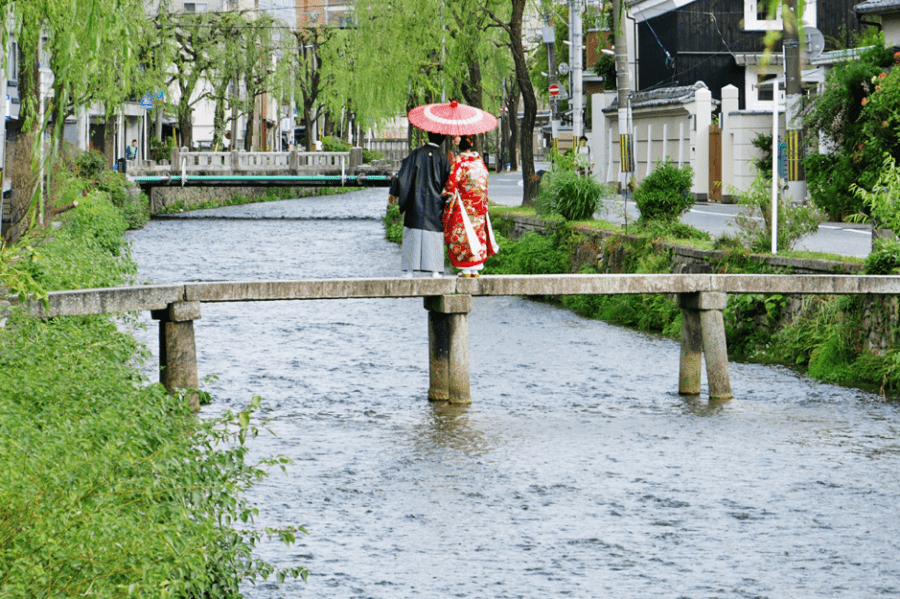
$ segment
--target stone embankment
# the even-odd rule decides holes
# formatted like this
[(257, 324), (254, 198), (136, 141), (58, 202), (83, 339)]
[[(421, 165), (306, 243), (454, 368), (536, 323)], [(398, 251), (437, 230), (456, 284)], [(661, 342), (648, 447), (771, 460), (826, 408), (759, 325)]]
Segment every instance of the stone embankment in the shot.
[[(863, 326), (865, 330), (865, 350), (873, 355), (882, 356), (890, 349), (900, 344), (900, 299), (895, 296), (869, 296), (860, 298)], [(760, 270), (789, 274), (833, 275), (838, 274), (863, 274), (864, 266), (860, 263), (754, 254), (747, 259)], [(621, 272), (620, 266), (625, 263), (625, 255), (628, 251), (628, 243), (615, 244), (615, 250), (607, 251), (606, 241), (613, 238), (637, 241), (639, 237), (610, 231), (585, 228), (577, 228), (586, 237), (582, 247), (575, 251), (581, 263), (590, 262), (601, 272)], [(661, 251), (669, 252), (671, 259), (669, 272), (677, 274), (701, 274), (721, 272), (721, 265), (727, 263), (729, 253), (725, 251), (707, 250), (661, 241), (656, 247)], [(556, 224), (537, 217), (507, 214), (500, 216), (511, 239), (517, 239), (528, 232), (544, 234), (553, 228)], [(787, 295), (781, 322), (788, 323), (801, 312), (803, 295)]]

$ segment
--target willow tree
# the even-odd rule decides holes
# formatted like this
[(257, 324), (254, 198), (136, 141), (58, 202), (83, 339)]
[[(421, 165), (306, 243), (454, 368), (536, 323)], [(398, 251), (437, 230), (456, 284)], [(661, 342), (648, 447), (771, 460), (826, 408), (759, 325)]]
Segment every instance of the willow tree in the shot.
[[(33, 176), (26, 189), (16, 189), (17, 194), (25, 194), (27, 209), (21, 222), (11, 228), (15, 237), (30, 228), (48, 221), (50, 202), (46, 192), (46, 178), (40, 174), (50, 172), (59, 151), (65, 119), (78, 108), (91, 103), (99, 103), (106, 107), (109, 115), (132, 93), (131, 89), (139, 64), (136, 48), (141, 38), (140, 26), (144, 15), (141, 3), (133, 0), (21, 0), (16, 2), (0, 1), (0, 14), (12, 16), (12, 25), (9, 31), (2, 27), (3, 44), (9, 32), (15, 37), (20, 49), (21, 76), (19, 80), (24, 139), (31, 144), (31, 169)], [(44, 59), (54, 74), (48, 89), (53, 93), (41, 94), (39, 63)], [(49, 136), (50, 143), (40, 143)]]
[(359, 115), (366, 121), (392, 118), (405, 113), (417, 105), (440, 99), (444, 81), (442, 77), (445, 36), (444, 28), (445, 18), (440, 0), (423, 0), (419, 2), (394, 2), (390, 0), (373, 0), (356, 3), (357, 44), (354, 52), (357, 78), (354, 82), (352, 96)]

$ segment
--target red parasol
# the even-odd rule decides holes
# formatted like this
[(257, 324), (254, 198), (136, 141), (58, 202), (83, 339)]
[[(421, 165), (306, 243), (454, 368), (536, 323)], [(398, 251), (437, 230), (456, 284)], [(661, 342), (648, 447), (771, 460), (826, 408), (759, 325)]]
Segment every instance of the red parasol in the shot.
[(408, 119), (415, 126), (426, 131), (453, 136), (472, 135), (486, 132), (496, 127), (497, 121), (495, 117), (481, 109), (461, 104), (454, 100), (447, 104), (430, 104), (417, 107), (409, 112)]

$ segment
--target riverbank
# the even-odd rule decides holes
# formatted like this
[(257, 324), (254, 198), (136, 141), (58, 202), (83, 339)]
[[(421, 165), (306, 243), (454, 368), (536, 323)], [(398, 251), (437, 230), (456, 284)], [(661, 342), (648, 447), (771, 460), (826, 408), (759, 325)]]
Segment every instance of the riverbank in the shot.
[[(135, 318), (83, 317), (42, 321), (26, 317), (12, 309), (0, 333), (0, 594), (10, 598), (45, 596), (235, 597), (243, 580), (275, 574), (275, 568), (250, 553), (259, 539), (271, 533), (290, 543), (300, 528), (263, 531), (253, 528), (255, 509), (243, 494), (282, 458), (247, 459), (247, 441), (257, 434), (248, 422), (259, 401), (239, 413), (199, 419), (190, 412), (183, 397), (168, 395), (160, 384), (149, 384), (139, 369), (149, 352), (131, 336)], [(122, 285), (132, 281), (137, 270), (123, 236), (129, 224), (106, 193), (95, 190), (80, 198), (78, 206), (59, 216), (61, 226), (3, 252), (3, 282), (12, 290), (38, 296), (43, 291)], [(279, 571), (277, 576), (306, 577), (303, 566)], [(70, 185), (81, 196), (83, 187)]]
[[(724, 319), (730, 360), (784, 365), (822, 381), (871, 390), (895, 398), (900, 392), (900, 322), (897, 297), (875, 298), (823, 296), (751, 295), (730, 296)], [(485, 272), (496, 274), (544, 274), (570, 272), (661, 273), (698, 272), (777, 274), (804, 273), (862, 273), (863, 261), (828, 255), (819, 258), (805, 257), (754, 255), (742, 250), (714, 250), (657, 238), (602, 229), (595, 223), (567, 224), (560, 220), (543, 219), (523, 214), (523, 209), (491, 208), (497, 230), (502, 234), (501, 252), (487, 263)], [(569, 296), (552, 299), (582, 315), (675, 338), (680, 334), (681, 314), (673, 299), (660, 296)]]

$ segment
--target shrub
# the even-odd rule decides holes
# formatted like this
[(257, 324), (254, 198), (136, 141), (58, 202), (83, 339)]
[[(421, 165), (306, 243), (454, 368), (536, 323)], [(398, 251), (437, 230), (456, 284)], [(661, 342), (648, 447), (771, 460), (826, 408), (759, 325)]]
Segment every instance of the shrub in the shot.
[(569, 254), (566, 249), (566, 241), (571, 235), (571, 230), (560, 226), (554, 234), (546, 236), (531, 232), (525, 234), (517, 241), (512, 241), (499, 234), (495, 234), (501, 250), (486, 261), (484, 274), (561, 274), (570, 272)]
[(93, 179), (97, 178), (106, 169), (106, 159), (103, 153), (93, 150), (89, 150), (78, 155), (76, 159), (77, 175), (84, 178)]
[(888, 239), (880, 239), (876, 241), (875, 247), (865, 260), (865, 273), (871, 275), (891, 275), (900, 273), (900, 240), (893, 238)]
[(606, 190), (606, 186), (596, 181), (593, 177), (586, 175), (581, 175), (571, 170), (560, 170), (550, 174), (549, 181), (541, 186), (539, 196), (536, 200), (536, 210), (541, 214), (556, 214), (567, 220), (584, 220), (592, 218), (594, 213), (600, 208), (603, 194)]
[[(735, 192), (738, 197), (738, 203), (745, 207), (733, 220), (738, 229), (737, 236), (751, 251), (765, 253), (771, 250), (772, 235), (771, 184), (758, 174), (750, 189), (744, 192)], [(789, 204), (779, 201), (778, 214), (778, 248), (789, 249), (802, 238), (817, 231), (824, 218), (814, 207)]]
[(826, 214), (832, 220), (840, 222), (849, 215), (859, 212), (863, 205), (859, 198), (850, 191), (852, 183), (863, 184), (863, 187), (870, 188), (872, 183), (871, 173), (863, 169), (863, 163), (843, 154), (820, 154), (816, 153), (808, 156), (803, 163), (805, 170), (811, 202)]
[(383, 219), (383, 223), (385, 227), (385, 238), (389, 241), (396, 243), (402, 243), (403, 219), (397, 203), (388, 205), (386, 213)]
[(383, 152), (373, 150), (369, 150), (363, 149), (363, 162), (368, 164), (375, 160), (382, 160), (386, 157)]
[(694, 199), (690, 192), (693, 180), (693, 170), (688, 164), (680, 168), (675, 166), (667, 159), (664, 163), (658, 166), (649, 176), (645, 178), (634, 192), (634, 199), (643, 220), (653, 220), (672, 221), (677, 219), (693, 205)]
[(346, 152), (350, 150), (351, 146), (339, 138), (331, 136), (325, 136), (321, 138), (321, 140), (324, 152)]

